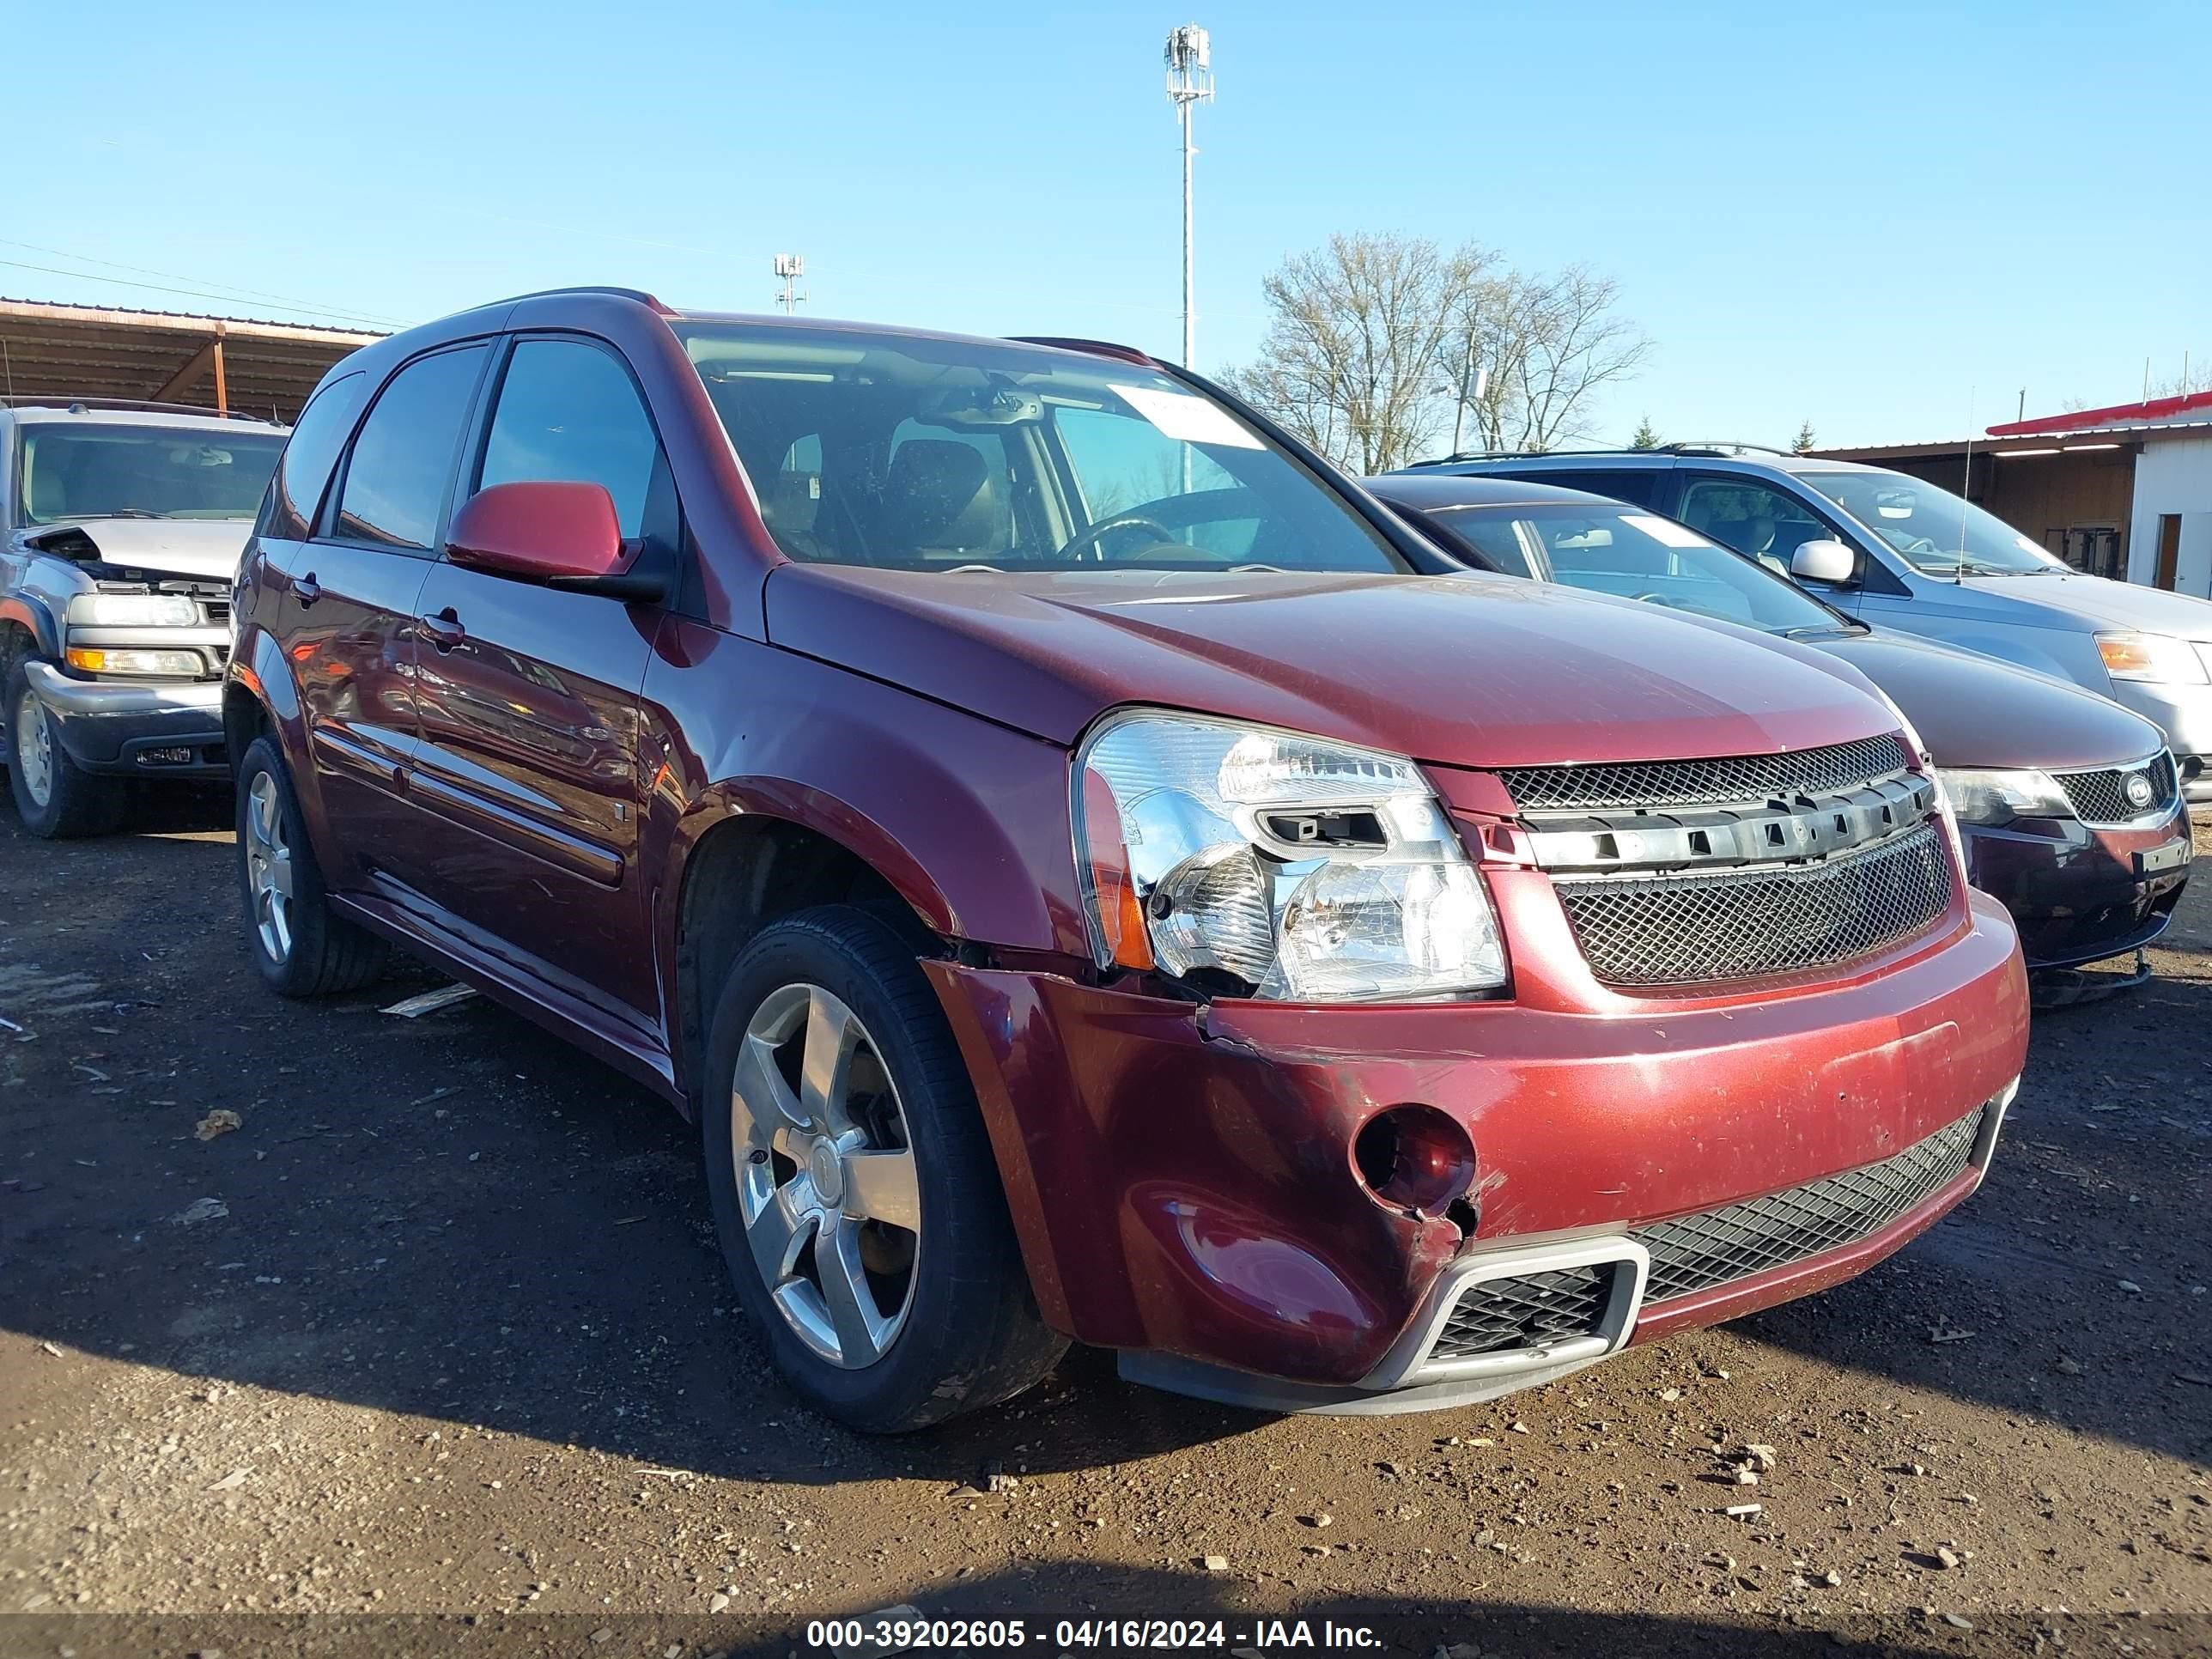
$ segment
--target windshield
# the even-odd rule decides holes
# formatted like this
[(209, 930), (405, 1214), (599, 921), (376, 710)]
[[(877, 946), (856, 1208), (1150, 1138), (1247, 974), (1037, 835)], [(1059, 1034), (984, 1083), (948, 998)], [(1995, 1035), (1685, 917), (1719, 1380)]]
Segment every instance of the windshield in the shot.
[(285, 441), (283, 432), (269, 428), (234, 432), (191, 428), (57, 422), (24, 423), (19, 447), (21, 523), (35, 526), (104, 517), (212, 520), (251, 519), (256, 514)]
[(1855, 625), (1789, 581), (1671, 520), (1623, 508), (1518, 505), (1430, 509), (1429, 519), (1494, 566), (1510, 574), (1546, 573), (1559, 583), (1593, 592), (1629, 598), (1777, 634), (1802, 635), (1851, 630)]
[(758, 495), (763, 520), (781, 550), (793, 560), (900, 569), (1061, 570), (1087, 568), (1400, 572), (1410, 567), (1346, 501), (1223, 406), (1142, 366), (1045, 348), (859, 331), (696, 322), (675, 325)]
[(2064, 562), (1987, 511), (1948, 491), (1902, 474), (1882, 471), (1856, 472), (1813, 471), (1796, 474), (1804, 483), (1843, 508), (1920, 571), (1936, 575), (2018, 575), (2065, 569)]

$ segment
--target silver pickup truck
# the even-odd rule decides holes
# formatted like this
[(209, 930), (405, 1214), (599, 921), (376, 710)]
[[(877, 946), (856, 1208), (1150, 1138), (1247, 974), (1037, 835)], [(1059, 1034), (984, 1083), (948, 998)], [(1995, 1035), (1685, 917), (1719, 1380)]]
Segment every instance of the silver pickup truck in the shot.
[(0, 735), (18, 814), (32, 834), (53, 838), (105, 833), (123, 822), (131, 778), (217, 780), (228, 776), (221, 716), (222, 678), (229, 645), (229, 598), (238, 558), (283, 447), (286, 428), (252, 421), (147, 405), (19, 399), (0, 409)]

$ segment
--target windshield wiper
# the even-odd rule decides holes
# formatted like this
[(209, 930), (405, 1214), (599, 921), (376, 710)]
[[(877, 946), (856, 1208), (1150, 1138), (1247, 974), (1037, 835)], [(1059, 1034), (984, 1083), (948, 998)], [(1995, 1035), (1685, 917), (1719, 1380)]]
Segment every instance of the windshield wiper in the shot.
[(1803, 624), (1781, 630), (1781, 637), (1792, 640), (1849, 634), (1865, 630), (1865, 624), (1831, 621), (1815, 624)]

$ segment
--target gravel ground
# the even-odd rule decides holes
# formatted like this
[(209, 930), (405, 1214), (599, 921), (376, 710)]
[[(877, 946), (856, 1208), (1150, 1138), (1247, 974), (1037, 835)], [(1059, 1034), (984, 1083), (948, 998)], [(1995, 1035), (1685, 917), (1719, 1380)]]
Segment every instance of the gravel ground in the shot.
[[(714, 1245), (690, 1131), (658, 1102), (479, 999), (411, 1022), (379, 1007), (436, 981), (416, 970), (333, 1006), (283, 1005), (259, 988), (238, 942), (224, 806), (182, 802), (130, 837), (68, 847), (31, 842), (0, 812), (0, 1655), (343, 1653), (789, 1654), (805, 1647), (806, 1620), (908, 1604), (953, 1618), (1027, 1618), (1030, 1646), (1059, 1654), (1062, 1618), (1219, 1620), (1223, 1645), (1287, 1653), (1333, 1623), (1420, 1656), (1831, 1651), (2212, 1652), (2212, 874), (2202, 875), (2147, 990), (2043, 1018), (2021, 1097), (1984, 1191), (1905, 1255), (1838, 1290), (1484, 1407), (1386, 1419), (1266, 1419), (1128, 1388), (1088, 1353), (1022, 1401), (919, 1438), (872, 1442), (825, 1425), (782, 1391), (734, 1311)], [(1737, 1484), (1729, 1455), (1753, 1443), (1773, 1449), (1756, 1487)]]

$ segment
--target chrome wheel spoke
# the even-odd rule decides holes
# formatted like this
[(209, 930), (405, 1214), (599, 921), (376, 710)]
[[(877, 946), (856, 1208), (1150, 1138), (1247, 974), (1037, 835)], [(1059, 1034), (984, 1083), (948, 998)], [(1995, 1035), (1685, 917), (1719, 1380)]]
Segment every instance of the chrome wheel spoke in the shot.
[(775, 1043), (749, 1030), (741, 1045), (733, 1090), (733, 1124), (740, 1161), (747, 1150), (773, 1147), (789, 1155), (794, 1132), (805, 1127), (803, 1109), (776, 1065)]
[(877, 1306), (862, 1261), (857, 1229), (842, 1218), (830, 1218), (817, 1231), (812, 1253), (822, 1296), (837, 1339), (840, 1364), (853, 1369), (878, 1359), (887, 1346), (892, 1328)]
[(787, 1188), (772, 1193), (746, 1224), (747, 1238), (757, 1268), (772, 1290), (792, 1277), (810, 1236), (818, 1230), (818, 1216), (798, 1211), (789, 1201)]
[(910, 1148), (877, 1151), (863, 1149), (847, 1153), (844, 1159), (846, 1189), (843, 1207), (846, 1214), (913, 1232), (920, 1231), (921, 1218), (916, 1164)]
[(836, 1134), (852, 1127), (844, 1108), (854, 1053), (862, 1032), (858, 1020), (842, 1001), (819, 988), (809, 987), (799, 1095), (805, 1121), (818, 1133)]

